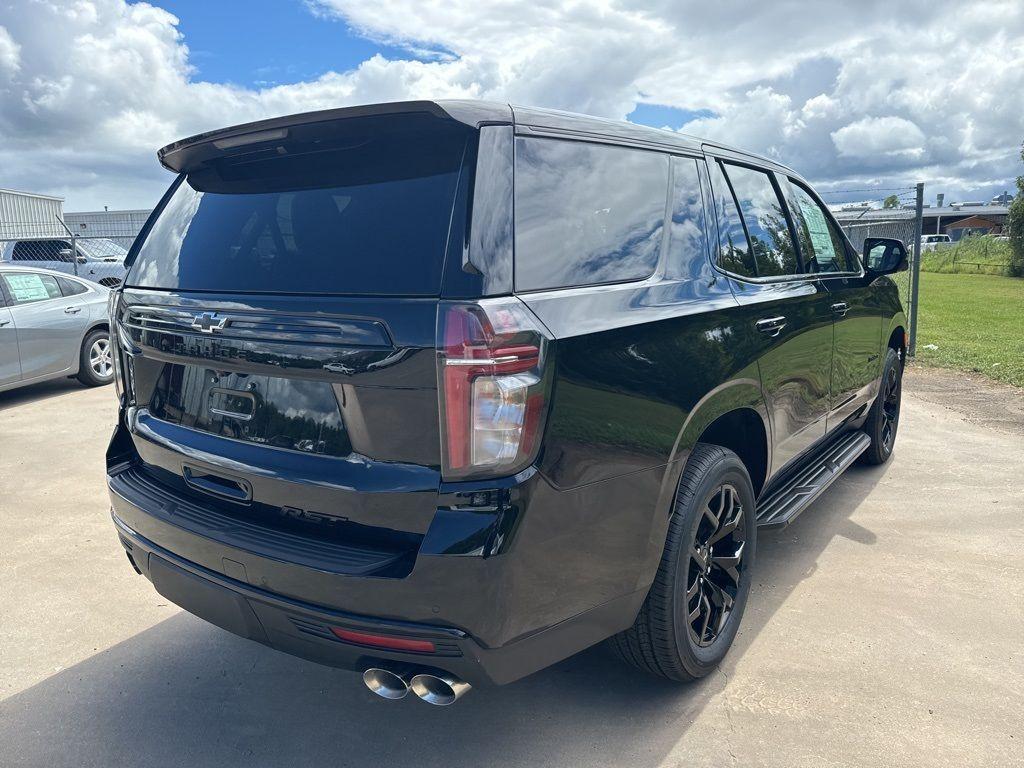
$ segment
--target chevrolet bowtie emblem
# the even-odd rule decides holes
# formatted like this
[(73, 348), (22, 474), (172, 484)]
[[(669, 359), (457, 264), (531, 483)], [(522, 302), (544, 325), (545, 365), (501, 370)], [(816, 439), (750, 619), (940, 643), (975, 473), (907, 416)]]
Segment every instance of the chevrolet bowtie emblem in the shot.
[(216, 313), (204, 312), (194, 316), (191, 327), (203, 333), (211, 333), (224, 328), (227, 322), (227, 317), (217, 316)]

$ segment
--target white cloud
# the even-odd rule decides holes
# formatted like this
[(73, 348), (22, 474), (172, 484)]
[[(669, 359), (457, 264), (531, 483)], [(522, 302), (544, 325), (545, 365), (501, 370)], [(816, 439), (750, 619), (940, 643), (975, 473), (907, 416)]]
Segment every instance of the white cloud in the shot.
[(877, 0), (748, 4), (740, 14), (732, 4), (685, 0), (582, 0), (546, 4), (465, 0), (308, 0), (318, 14), (340, 18), (369, 38), (409, 51), (409, 57), (373, 56), (347, 72), (328, 72), (313, 80), (253, 88), (199, 81), (175, 16), (153, 5), (115, 0), (37, 0), (14, 7), (0, 4), (0, 184), (67, 195), (69, 208), (151, 205), (169, 180), (154, 159), (155, 148), (191, 133), (277, 114), (384, 100), (456, 97), (506, 100), (622, 118), (640, 101), (715, 113), (684, 125), (683, 130), (774, 155), (828, 188), (871, 182), (885, 187), (932, 179), (953, 197), (977, 187), (1005, 187), (1018, 171), (1016, 156), (1024, 131), (1024, 115), (1017, 98), (1024, 90), (1024, 5), (1017, 0), (995, 0), (966, 9), (959, 0)]
[(925, 136), (919, 127), (911, 121), (898, 117), (886, 116), (862, 118), (831, 133), (832, 140), (840, 155), (858, 158), (879, 156), (907, 156), (920, 159), (924, 154)]
[(11, 77), (20, 67), (20, 47), (13, 39), (8, 31), (4, 26), (0, 25), (0, 76)]

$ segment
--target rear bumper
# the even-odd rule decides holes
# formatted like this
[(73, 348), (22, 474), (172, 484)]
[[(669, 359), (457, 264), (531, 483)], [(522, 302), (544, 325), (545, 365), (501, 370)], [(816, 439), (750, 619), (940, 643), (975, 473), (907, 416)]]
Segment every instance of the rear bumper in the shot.
[[(675, 487), (665, 466), (568, 491), (556, 490), (534, 472), (507, 491), (516, 522), (500, 552), (483, 557), (474, 547), (432, 549), (433, 528), (427, 533), (411, 571), (400, 579), (362, 575), (332, 569), (326, 550), (320, 562), (289, 548), (246, 537), (252, 531), (219, 529), (213, 510), (168, 492), (164, 497), (128, 481), (124, 465), (112, 465), (108, 478), (113, 519), (122, 541), (137, 568), (171, 601), (225, 629), (283, 651), (328, 665), (359, 670), (384, 661), (405, 662), (450, 672), (475, 685), (507, 683), (555, 663), (628, 627), (636, 617), (657, 566), (666, 518), (654, 513), (660, 487)], [(383, 635), (433, 640), (436, 653), (394, 652), (347, 643), (332, 635), (330, 627)], [(436, 519), (449, 527), (453, 513), (439, 503)]]
[[(387, 620), (335, 611), (277, 595), (203, 568), (151, 542), (132, 529), (114, 511), (112, 518), (122, 543), (134, 565), (146, 576), (163, 596), (205, 620), (231, 632), (289, 654), (331, 666), (361, 671), (384, 662), (407, 663), (449, 672), (475, 685), (508, 683), (554, 663), (608, 636), (608, 628), (620, 624), (623, 616), (636, 615), (645, 593), (624, 596), (501, 648), (486, 648), (462, 630), (438, 625)], [(351, 644), (335, 637), (329, 627), (397, 637), (432, 640), (436, 653), (394, 652)]]

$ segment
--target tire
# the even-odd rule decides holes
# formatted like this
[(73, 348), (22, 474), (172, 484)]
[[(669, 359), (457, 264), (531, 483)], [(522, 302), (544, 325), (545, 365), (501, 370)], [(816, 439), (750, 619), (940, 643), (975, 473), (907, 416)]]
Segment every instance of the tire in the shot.
[[(632, 627), (609, 640), (614, 652), (623, 660), (641, 670), (676, 681), (690, 681), (704, 676), (716, 668), (733, 643), (749, 593), (756, 541), (755, 503), (752, 485), (745, 467), (734, 452), (722, 447), (698, 443), (691, 454), (680, 479), (661, 562), (652, 587)], [(711, 565), (706, 570), (703, 542), (714, 539), (716, 531), (732, 530), (715, 540), (719, 556), (711, 548)], [(706, 599), (707, 621), (702, 613), (690, 622), (693, 607), (704, 611)], [(731, 608), (723, 610), (731, 598)]]
[(108, 332), (104, 330), (94, 330), (85, 337), (80, 352), (79, 371), (76, 377), (83, 385), (93, 387), (108, 384), (113, 381), (112, 351)]
[(878, 395), (873, 404), (863, 428), (871, 439), (871, 443), (860, 457), (861, 464), (878, 465), (885, 463), (892, 455), (899, 423), (902, 388), (902, 379), (903, 367), (898, 353), (890, 347), (886, 354)]

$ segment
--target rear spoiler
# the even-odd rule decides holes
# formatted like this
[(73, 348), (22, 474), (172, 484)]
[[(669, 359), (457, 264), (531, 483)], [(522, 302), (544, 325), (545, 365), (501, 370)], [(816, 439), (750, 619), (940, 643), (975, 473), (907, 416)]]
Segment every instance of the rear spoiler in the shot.
[(394, 115), (406, 113), (425, 113), (464, 124), (472, 128), (487, 124), (512, 124), (512, 111), (508, 104), (463, 100), (446, 100), (442, 101), (410, 101), (365, 105), (318, 111), (268, 119), (215, 130), (177, 141), (158, 150), (157, 157), (164, 167), (176, 173), (187, 172), (233, 148), (286, 138), (291, 127), (363, 117)]

